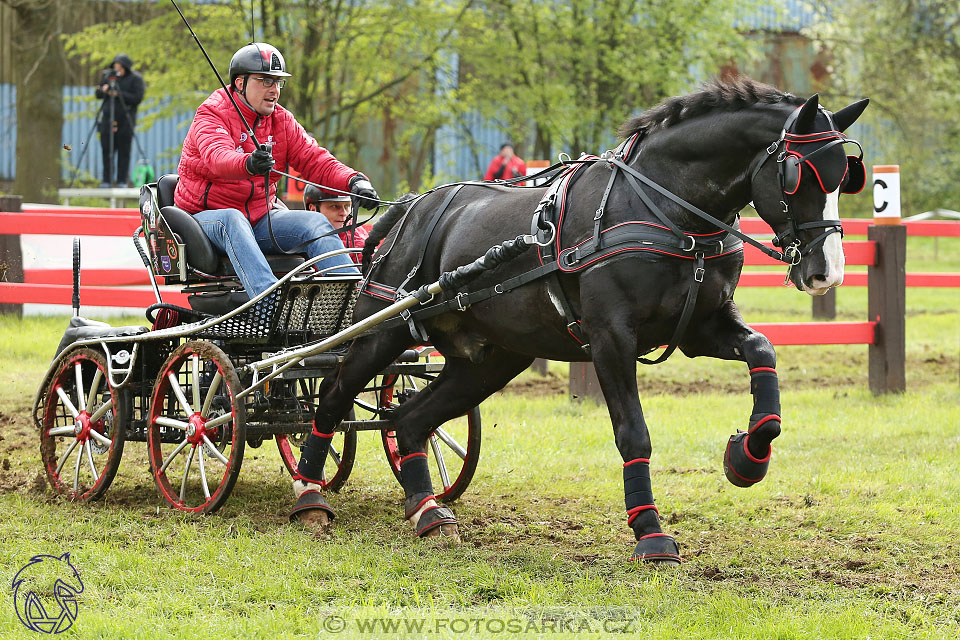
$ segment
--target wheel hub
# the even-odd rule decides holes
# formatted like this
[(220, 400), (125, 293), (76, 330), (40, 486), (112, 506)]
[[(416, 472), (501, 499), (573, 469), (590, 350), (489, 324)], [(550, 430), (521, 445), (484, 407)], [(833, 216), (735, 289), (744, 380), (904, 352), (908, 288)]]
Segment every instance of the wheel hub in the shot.
[(76, 420), (74, 429), (77, 440), (83, 442), (89, 439), (89, 435), (92, 425), (89, 414), (84, 410), (79, 413)]
[(206, 421), (199, 413), (194, 413), (188, 420), (188, 426), (186, 432), (187, 438), (192, 444), (196, 445), (203, 441), (203, 437), (207, 432), (205, 425)]

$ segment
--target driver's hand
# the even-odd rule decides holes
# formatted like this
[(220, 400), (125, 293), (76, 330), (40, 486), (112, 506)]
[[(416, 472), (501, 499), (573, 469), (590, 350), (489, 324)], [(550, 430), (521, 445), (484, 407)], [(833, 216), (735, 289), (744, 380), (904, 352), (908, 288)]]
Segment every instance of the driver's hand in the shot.
[(275, 163), (275, 161), (269, 148), (260, 147), (256, 150), (247, 156), (245, 164), (246, 171), (251, 175), (268, 175)]
[(358, 206), (370, 210), (376, 208), (379, 204), (379, 197), (376, 191), (367, 177), (360, 172), (351, 179), (349, 184), (350, 192), (358, 198)]

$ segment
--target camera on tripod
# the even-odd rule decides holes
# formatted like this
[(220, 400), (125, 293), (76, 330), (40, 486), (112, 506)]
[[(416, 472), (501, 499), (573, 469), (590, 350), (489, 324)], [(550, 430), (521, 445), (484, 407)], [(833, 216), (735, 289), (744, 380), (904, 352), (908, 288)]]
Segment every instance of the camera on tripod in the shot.
[(100, 84), (109, 84), (111, 89), (116, 89), (116, 84), (120, 76), (113, 68), (109, 68), (102, 71), (102, 79)]

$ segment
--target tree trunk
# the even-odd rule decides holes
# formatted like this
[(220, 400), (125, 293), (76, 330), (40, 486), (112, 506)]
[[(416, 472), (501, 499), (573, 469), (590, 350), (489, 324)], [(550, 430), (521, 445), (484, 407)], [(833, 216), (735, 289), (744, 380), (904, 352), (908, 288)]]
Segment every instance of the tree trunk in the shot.
[(16, 151), (17, 167), (13, 190), (27, 202), (56, 203), (60, 179), (60, 158), (62, 145), (64, 60), (58, 26), (61, 8), (59, 1), (38, 2), (15, 6), (16, 26), (14, 33), (14, 46), (17, 53), (17, 138)]

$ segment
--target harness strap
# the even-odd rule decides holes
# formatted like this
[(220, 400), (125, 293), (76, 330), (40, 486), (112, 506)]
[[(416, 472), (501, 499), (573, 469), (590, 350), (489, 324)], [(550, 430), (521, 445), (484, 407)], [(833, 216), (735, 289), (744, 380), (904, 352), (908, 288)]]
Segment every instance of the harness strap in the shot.
[(601, 223), (605, 211), (605, 207), (617, 175), (617, 169), (613, 168), (598, 208), (595, 213), (594, 219), (593, 240), (593, 244), (594, 250), (599, 250), (602, 245)]
[[(637, 358), (638, 362), (647, 365), (653, 365), (665, 361), (676, 349), (685, 332), (692, 317), (698, 295), (699, 289), (705, 274), (703, 254), (698, 252), (696, 256), (696, 262), (694, 270), (694, 277), (688, 292), (680, 318), (673, 334), (667, 347), (660, 356), (653, 360), (642, 357)], [(645, 353), (649, 354), (656, 349), (652, 349)]]
[(573, 309), (568, 297), (556, 272), (553, 272), (551, 280), (546, 283), (547, 288), (554, 284), (556, 291), (556, 299), (559, 303), (563, 314), (567, 323), (566, 326), (568, 332), (580, 345), (585, 352), (590, 353), (590, 345), (588, 340), (583, 332), (579, 319)]
[(771, 249), (763, 244), (729, 225), (721, 221), (672, 193), (638, 172), (618, 159), (613, 159), (609, 161), (618, 167), (629, 175), (637, 179), (690, 212), (707, 221), (718, 228), (734, 235), (755, 247), (776, 260), (789, 264), (790, 260), (781, 252)]
[(440, 205), (435, 211), (432, 217), (426, 225), (424, 235), (422, 236), (419, 256), (417, 262), (397, 288), (398, 292), (404, 295), (408, 293), (403, 289), (417, 273), (422, 265), (428, 247), (429, 241), (440, 219), (454, 198), (463, 186), (461, 183), (452, 188)]

